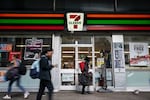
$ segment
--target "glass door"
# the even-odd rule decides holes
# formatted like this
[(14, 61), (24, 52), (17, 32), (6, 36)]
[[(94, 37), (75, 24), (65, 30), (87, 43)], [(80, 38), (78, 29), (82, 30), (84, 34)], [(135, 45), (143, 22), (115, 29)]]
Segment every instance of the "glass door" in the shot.
[[(87, 56), (88, 58), (89, 56), (90, 62), (89, 67), (91, 72), (93, 72), (93, 58), (94, 60), (92, 51), (93, 49), (92, 44), (79, 44), (75, 43), (77, 44), (65, 44), (61, 46), (61, 69), (60, 73), (61, 81), (60, 89), (63, 90), (79, 90), (81, 89), (80, 84), (78, 80), (79, 80), (79, 76), (81, 73), (79, 66), (79, 64), (83, 58)], [(93, 80), (91, 80), (91, 87), (93, 84)]]
[(75, 50), (76, 52), (75, 47), (74, 45), (71, 46), (62, 46), (61, 49), (62, 49), (61, 52), (61, 72), (60, 70), (61, 74), (60, 72), (61, 76), (60, 74), (61, 80), (61, 90), (75, 90)]
[[(94, 73), (93, 70), (94, 66), (93, 68), (93, 59), (94, 61), (93, 54), (92, 50), (93, 51), (92, 45), (78, 45), (77, 50), (78, 51), (77, 54), (77, 58), (76, 63), (77, 61), (76, 65), (77, 63), (76, 67), (77, 71), (75, 75), (76, 75), (76, 79), (77, 85), (75, 86), (77, 86), (76, 90), (79, 91), (81, 91), (81, 87), (82, 87), (80, 83), (79, 82), (79, 78), (81, 74), (81, 70), (79, 66), (79, 63), (83, 62), (84, 58), (87, 57), (89, 58), (89, 72), (91, 72), (93, 74)], [(93, 83), (94, 79), (93, 81), (93, 75), (92, 75), (90, 79), (90, 85), (89, 90), (91, 91), (92, 90), (93, 92), (94, 87)]]

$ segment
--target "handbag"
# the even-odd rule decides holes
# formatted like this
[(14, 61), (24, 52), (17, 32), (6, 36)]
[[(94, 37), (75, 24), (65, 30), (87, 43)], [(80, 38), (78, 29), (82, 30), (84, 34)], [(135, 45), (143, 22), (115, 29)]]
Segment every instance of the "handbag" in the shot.
[(79, 77), (79, 82), (82, 86), (83, 85), (87, 86), (88, 84), (88, 78), (83, 72)]

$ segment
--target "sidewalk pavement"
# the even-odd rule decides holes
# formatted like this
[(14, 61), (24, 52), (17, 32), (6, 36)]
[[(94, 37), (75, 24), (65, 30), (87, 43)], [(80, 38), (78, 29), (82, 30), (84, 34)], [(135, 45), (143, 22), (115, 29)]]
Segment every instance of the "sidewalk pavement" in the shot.
[[(131, 92), (119, 92), (103, 93), (96, 92), (89, 94), (80, 94), (79, 92), (71, 91), (59, 91), (61, 92), (54, 93), (53, 96), (53, 100), (150, 100), (150, 92), (142, 92), (137, 95)], [(23, 94), (21, 93), (12, 93), (12, 98), (11, 100), (25, 100), (25, 99), (23, 99)], [(30, 95), (28, 99), (26, 99), (27, 100), (36, 100), (36, 94), (38, 93), (30, 93)], [(6, 94), (4, 93), (0, 93), (0, 100), (4, 100), (1, 98)], [(42, 100), (48, 100), (47, 97), (47, 93), (45, 97), (44, 95), (42, 98)]]

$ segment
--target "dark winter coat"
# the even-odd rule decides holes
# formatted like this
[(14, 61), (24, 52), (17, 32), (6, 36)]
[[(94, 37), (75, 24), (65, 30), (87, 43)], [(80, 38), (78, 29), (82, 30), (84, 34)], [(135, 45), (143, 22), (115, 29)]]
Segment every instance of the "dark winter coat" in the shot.
[(39, 79), (44, 80), (51, 81), (51, 75), (50, 71), (53, 67), (50, 60), (45, 56), (42, 56), (40, 60), (40, 70)]

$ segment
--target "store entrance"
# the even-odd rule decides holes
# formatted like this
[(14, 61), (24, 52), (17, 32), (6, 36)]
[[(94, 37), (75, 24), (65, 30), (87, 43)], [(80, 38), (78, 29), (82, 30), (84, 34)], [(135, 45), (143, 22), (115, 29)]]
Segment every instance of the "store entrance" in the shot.
[[(93, 52), (92, 52), (94, 48), (92, 44), (78, 44), (78, 41), (75, 41), (75, 44), (62, 44), (61, 47), (61, 69), (60, 73), (61, 81), (60, 89), (63, 90), (80, 90), (80, 84), (78, 80), (79, 80), (79, 76), (81, 73), (79, 66), (79, 64), (83, 58), (84, 57), (88, 56), (90, 59), (90, 71), (93, 72)], [(93, 80), (92, 83), (90, 87), (91, 88), (93, 88)]]

